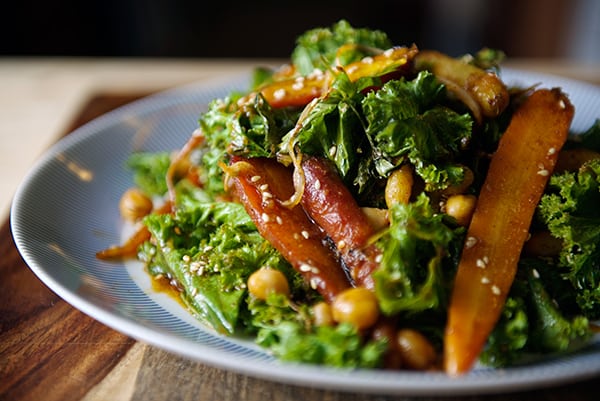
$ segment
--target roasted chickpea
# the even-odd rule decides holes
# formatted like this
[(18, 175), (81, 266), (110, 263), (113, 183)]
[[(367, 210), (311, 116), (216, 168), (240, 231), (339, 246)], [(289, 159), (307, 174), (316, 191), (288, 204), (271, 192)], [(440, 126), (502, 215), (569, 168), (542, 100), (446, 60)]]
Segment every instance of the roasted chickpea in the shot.
[(332, 304), (332, 312), (333, 318), (337, 323), (347, 322), (352, 324), (359, 329), (365, 329), (375, 324), (379, 316), (379, 307), (374, 293), (366, 288), (360, 287), (348, 289), (340, 293), (335, 299)]
[(269, 294), (273, 293), (282, 294), (289, 296), (290, 292), (289, 284), (284, 274), (279, 270), (268, 268), (261, 268), (250, 275), (247, 284), (249, 292), (255, 297), (262, 300), (266, 300)]
[(462, 226), (468, 226), (474, 211), (476, 202), (476, 197), (473, 195), (452, 195), (447, 199), (446, 204), (446, 213), (451, 216), (455, 218), (458, 224)]
[(397, 203), (406, 204), (409, 202), (411, 195), (414, 181), (413, 176), (413, 170), (411, 166), (406, 164), (391, 173), (387, 180), (385, 190), (385, 200), (388, 208)]
[(402, 359), (403, 365), (409, 368), (417, 370), (424, 370), (434, 366), (437, 358), (436, 352), (433, 346), (430, 342), (424, 335), (417, 331), (412, 329), (400, 329), (396, 336), (396, 345)]
[(319, 302), (312, 307), (312, 312), (315, 326), (330, 326), (334, 323), (333, 319), (332, 312), (330, 305), (325, 302)]
[(129, 188), (122, 196), (119, 203), (119, 208), (121, 216), (125, 219), (131, 221), (136, 221), (150, 213), (153, 209), (153, 204), (151, 199), (140, 190), (136, 188)]

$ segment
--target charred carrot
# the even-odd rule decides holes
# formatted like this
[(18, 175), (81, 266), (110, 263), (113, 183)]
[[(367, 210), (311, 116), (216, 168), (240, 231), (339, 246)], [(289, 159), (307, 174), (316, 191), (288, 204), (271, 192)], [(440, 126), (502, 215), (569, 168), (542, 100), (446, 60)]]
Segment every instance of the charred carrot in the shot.
[(464, 373), (472, 367), (499, 317), (516, 273), (519, 258), (534, 212), (555, 165), (558, 154), (566, 139), (574, 110), (567, 98), (559, 89), (544, 89), (533, 92), (516, 111), (494, 154), (469, 227), (455, 281), (449, 309), (444, 341), (445, 371), (455, 376)]
[(256, 158), (246, 159), (235, 156), (226, 171), (229, 175), (227, 186), (235, 197), (239, 199), (254, 222), (261, 235), (270, 242), (305, 279), (317, 291), (328, 301), (332, 301), (338, 293), (351, 286), (334, 252), (324, 244), (324, 234), (308, 217), (300, 205), (289, 208), (282, 204), (282, 200), (287, 200), (294, 191), (291, 170), (272, 159)]
[[(298, 107), (306, 106), (312, 100), (321, 96), (326, 93), (331, 82), (330, 72), (318, 70), (306, 76), (288, 78), (270, 83), (259, 89), (259, 91), (273, 108)], [(410, 47), (395, 47), (372, 57), (367, 57), (363, 60), (351, 63), (342, 68), (347, 74), (351, 81), (355, 81), (360, 78), (368, 76), (381, 77), (383, 81), (407, 73), (412, 66), (412, 60), (418, 52), (416, 46)], [(248, 96), (255, 96), (254, 93)]]
[(337, 248), (357, 285), (373, 289), (374, 283), (371, 273), (377, 268), (381, 251), (373, 244), (368, 243), (375, 233), (368, 220), (332, 165), (324, 159), (315, 157), (309, 157), (302, 161), (302, 167), (305, 178), (305, 184), (301, 204), (308, 214), (327, 234), (335, 243)]

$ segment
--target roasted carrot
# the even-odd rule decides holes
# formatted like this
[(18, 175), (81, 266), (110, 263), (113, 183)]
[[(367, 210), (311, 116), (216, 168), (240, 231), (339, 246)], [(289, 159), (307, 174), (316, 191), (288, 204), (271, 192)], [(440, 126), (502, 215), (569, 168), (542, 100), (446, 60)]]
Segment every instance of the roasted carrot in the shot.
[(373, 244), (369, 244), (369, 240), (375, 233), (367, 218), (341, 179), (334, 166), (324, 159), (315, 157), (308, 157), (302, 161), (302, 167), (305, 178), (305, 184), (301, 204), (308, 214), (325, 232), (334, 242), (343, 260), (356, 284), (370, 289), (374, 288), (374, 283), (371, 273), (379, 266), (377, 260), (382, 252)]
[(285, 167), (273, 159), (257, 158), (246, 159), (239, 157), (234, 157), (230, 166), (225, 168), (229, 176), (227, 184), (228, 189), (242, 203), (263, 237), (269, 241), (304, 278), (304, 279), (328, 301), (332, 301), (339, 292), (351, 286), (335, 254), (325, 243), (325, 236), (318, 226), (311, 221), (300, 205), (289, 208), (281, 203), (293, 194), (294, 190), (291, 170)]
[(481, 120), (481, 116), (496, 118), (509, 104), (509, 94), (507, 88), (497, 75), (460, 60), (433, 50), (422, 50), (415, 59), (415, 67), (419, 70), (428, 70), (438, 77), (442, 83), (446, 84), (447, 88), (458, 96), (473, 112), (477, 120)]
[[(267, 84), (258, 90), (273, 108), (289, 107), (300, 107), (305, 106), (311, 101), (326, 93), (332, 80), (330, 71), (316, 71), (307, 76), (287, 78)], [(368, 57), (360, 61), (354, 62), (340, 68), (344, 70), (351, 81), (367, 76), (380, 76), (383, 81), (407, 73), (412, 65), (412, 60), (418, 52), (416, 46), (410, 47), (395, 47), (372, 57)], [(257, 94), (251, 94), (247, 97), (252, 97)]]
[(444, 341), (444, 361), (446, 373), (457, 375), (467, 372), (477, 359), (500, 315), (517, 270), (518, 261), (537, 205), (555, 165), (558, 154), (566, 139), (574, 109), (565, 95), (558, 89), (543, 89), (533, 92), (516, 111), (494, 154), (470, 224), (458, 268), (450, 303)]

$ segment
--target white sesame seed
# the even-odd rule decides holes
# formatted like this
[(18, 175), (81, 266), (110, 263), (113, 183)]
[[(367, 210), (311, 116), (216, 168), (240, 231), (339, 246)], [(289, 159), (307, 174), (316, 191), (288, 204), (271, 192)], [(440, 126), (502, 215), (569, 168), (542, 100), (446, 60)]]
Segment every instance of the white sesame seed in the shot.
[(191, 296), (194, 297), (196, 296), (198, 291), (196, 287), (192, 287), (191, 292)]
[(566, 107), (566, 106), (565, 102), (561, 99), (560, 98), (558, 105), (559, 103), (559, 107), (562, 109), (565, 109)]
[(284, 98), (286, 96), (286, 92), (285, 89), (281, 88), (274, 91), (273, 95), (276, 100), (280, 100)]
[(298, 233), (294, 233), (293, 236), (294, 239), (296, 240), (300, 239), (300, 235)]
[(300, 90), (304, 88), (304, 83), (302, 82), (294, 82), (294, 84), (292, 84), (292, 89), (299, 91)]
[(384, 51), (384, 53), (383, 53), (385, 57), (390, 57), (395, 51), (394, 47), (390, 48)]
[(302, 264), (299, 266), (299, 270), (302, 272), (310, 272), (312, 270), (312, 266), (311, 266), (307, 264)]
[(267, 213), (263, 213), (261, 216), (262, 221), (266, 223), (270, 221), (270, 218), (268, 214)]
[(312, 273), (315, 274), (319, 274), (320, 272), (320, 270), (316, 267), (313, 266), (311, 270)]
[(375, 262), (377, 263), (381, 263), (381, 262), (383, 259), (383, 254), (378, 254), (375, 258)]
[(309, 237), (309, 233), (307, 231), (303, 230), (301, 233), (302, 236), (306, 239), (310, 238)]
[(476, 262), (476, 266), (483, 269), (486, 268), (486, 263), (481, 259), (477, 259)]
[(345, 248), (346, 244), (347, 243), (343, 240), (340, 240), (337, 245), (338, 249), (340, 249), (340, 250), (344, 248)]
[(257, 175), (255, 175), (250, 178), (251, 182), (256, 182), (260, 180), (261, 178), (261, 176)]
[(160, 273), (155, 276), (154, 277), (155, 280), (159, 280), (164, 278), (164, 275), (161, 273)]
[(208, 246), (205, 247), (203, 251), (205, 252), (209, 252), (213, 250), (213, 246), (208, 245)]
[(544, 177), (549, 175), (549, 171), (545, 169), (542, 169), (537, 172), (537, 174), (541, 176), (545, 176)]
[(537, 279), (538, 278), (540, 278), (539, 272), (535, 269), (532, 269), (532, 271), (533, 277)]
[(554, 155), (556, 152), (556, 148), (552, 147), (548, 150), (548, 155)]
[(481, 283), (484, 284), (489, 284), (490, 282), (490, 280), (486, 277), (482, 277), (481, 279)]
[(466, 238), (465, 245), (466, 249), (469, 249), (476, 245), (478, 241), (477, 238), (473, 237), (474, 236), (470, 236)]
[(283, 222), (283, 221), (281, 217), (280, 216), (276, 216), (276, 221), (280, 226)]
[(320, 280), (318, 278), (314, 277), (310, 279), (310, 286), (311, 288), (316, 290), (317, 289), (320, 282)]
[(492, 285), (491, 287), (492, 293), (496, 295), (500, 295), (501, 293), (501, 292), (500, 288), (495, 285)]
[(487, 265), (489, 262), (489, 258), (486, 254), (482, 259), (485, 264)]
[(268, 184), (263, 184), (259, 186), (259, 188), (261, 191), (265, 191), (269, 188)]
[(316, 190), (320, 190), (321, 186), (321, 184), (320, 180), (316, 180), (314, 184), (314, 186)]
[(182, 261), (186, 263), (190, 262), (190, 256), (188, 255), (183, 255), (182, 260)]
[(330, 147), (328, 153), (330, 157), (334, 157), (336, 155), (337, 151), (337, 147), (334, 145)]
[(372, 64), (374, 60), (372, 57), (366, 56), (368, 57), (364, 57), (361, 61), (363, 63), (368, 64)]
[(262, 193), (263, 200), (264, 199), (269, 199), (273, 198), (273, 195), (269, 192), (266, 191)]

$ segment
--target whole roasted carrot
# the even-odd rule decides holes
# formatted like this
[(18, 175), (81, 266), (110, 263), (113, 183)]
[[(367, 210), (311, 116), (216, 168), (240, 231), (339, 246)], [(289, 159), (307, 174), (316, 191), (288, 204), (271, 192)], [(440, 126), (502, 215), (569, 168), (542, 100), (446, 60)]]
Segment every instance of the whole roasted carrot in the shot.
[(371, 274), (379, 264), (377, 260), (381, 253), (377, 245), (367, 243), (375, 233), (366, 216), (342, 181), (334, 166), (325, 159), (314, 157), (308, 157), (302, 161), (302, 169), (305, 176), (305, 184), (301, 204), (308, 214), (327, 234), (334, 241), (343, 260), (356, 284), (370, 289), (374, 288), (374, 282)]
[(316, 290), (328, 301), (332, 301), (339, 292), (351, 286), (334, 252), (324, 243), (325, 236), (318, 226), (311, 221), (300, 205), (289, 208), (281, 203), (292, 195), (294, 191), (291, 171), (273, 159), (234, 157), (226, 172), (230, 175), (227, 185), (235, 197), (239, 199), (252, 219), (261, 235), (270, 242), (305, 279)]
[(529, 229), (534, 212), (555, 165), (558, 154), (567, 137), (574, 110), (567, 98), (559, 89), (541, 89), (532, 93), (516, 111), (494, 154), (469, 227), (455, 281), (449, 309), (444, 341), (444, 361), (446, 373), (455, 375), (467, 372), (477, 359), (500, 315), (516, 273), (519, 257)]

